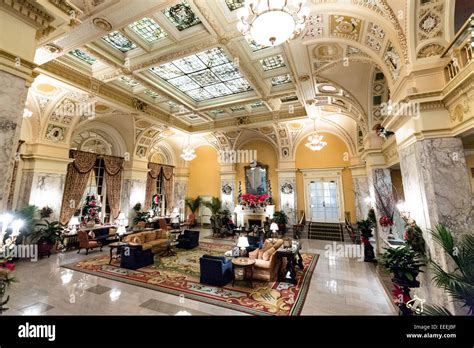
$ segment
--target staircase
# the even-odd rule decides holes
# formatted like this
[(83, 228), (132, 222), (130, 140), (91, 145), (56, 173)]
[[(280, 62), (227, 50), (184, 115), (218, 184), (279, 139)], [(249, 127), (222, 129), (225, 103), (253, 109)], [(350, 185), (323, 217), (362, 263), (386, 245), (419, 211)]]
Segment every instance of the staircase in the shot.
[(344, 237), (343, 230), (341, 224), (337, 223), (310, 222), (308, 228), (308, 238), (313, 239), (333, 241), (344, 241)]

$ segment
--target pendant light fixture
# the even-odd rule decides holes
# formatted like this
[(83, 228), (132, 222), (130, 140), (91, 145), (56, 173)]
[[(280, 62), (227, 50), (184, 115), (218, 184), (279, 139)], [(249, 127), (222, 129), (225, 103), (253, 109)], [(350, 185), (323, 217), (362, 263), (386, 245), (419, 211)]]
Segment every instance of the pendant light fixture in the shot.
[(192, 161), (197, 155), (196, 156), (195, 151), (190, 145), (190, 137), (188, 137), (188, 143), (186, 147), (184, 147), (182, 152), (180, 156), (184, 161)]
[(323, 141), (323, 136), (319, 134), (316, 130), (316, 119), (313, 119), (313, 123), (314, 129), (315, 134), (311, 135), (308, 138), (308, 142), (304, 145), (312, 151), (319, 151), (324, 148), (327, 144), (327, 142)]

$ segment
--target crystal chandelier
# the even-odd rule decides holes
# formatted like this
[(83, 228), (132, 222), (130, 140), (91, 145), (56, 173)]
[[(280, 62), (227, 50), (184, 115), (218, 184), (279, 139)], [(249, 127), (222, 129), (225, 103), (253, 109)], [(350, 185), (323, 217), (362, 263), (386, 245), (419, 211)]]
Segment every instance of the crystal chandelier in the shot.
[(240, 21), (237, 26), (239, 31), (248, 38), (263, 46), (276, 46), (300, 34), (304, 27), (309, 14), (309, 8), (304, 5), (305, 0), (246, 0), (244, 6), (238, 10), (237, 15)]
[(191, 148), (189, 146), (185, 148), (184, 148), (181, 155), (180, 156), (183, 160), (187, 161), (191, 161), (196, 157), (195, 150)]
[[(317, 133), (308, 137), (308, 142), (304, 145), (312, 151), (319, 151), (324, 148), (327, 144), (327, 142), (323, 141), (324, 137), (316, 132)], [(315, 126), (315, 121), (313, 118), (314, 124), (314, 131), (316, 131)]]
[(180, 156), (183, 160), (188, 161), (192, 161), (196, 156), (195, 151), (190, 145), (190, 139), (188, 136), (188, 139), (187, 146), (183, 148), (183, 150)]

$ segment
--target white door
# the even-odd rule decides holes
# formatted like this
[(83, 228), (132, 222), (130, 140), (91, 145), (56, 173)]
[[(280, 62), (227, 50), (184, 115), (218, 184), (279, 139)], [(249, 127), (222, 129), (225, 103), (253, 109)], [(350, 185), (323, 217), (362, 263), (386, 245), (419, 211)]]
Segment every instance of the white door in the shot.
[(338, 187), (336, 181), (328, 181), (320, 180), (318, 181), (312, 181), (308, 184), (309, 204), (309, 209), (311, 217), (311, 221), (318, 222), (338, 222), (339, 220)]

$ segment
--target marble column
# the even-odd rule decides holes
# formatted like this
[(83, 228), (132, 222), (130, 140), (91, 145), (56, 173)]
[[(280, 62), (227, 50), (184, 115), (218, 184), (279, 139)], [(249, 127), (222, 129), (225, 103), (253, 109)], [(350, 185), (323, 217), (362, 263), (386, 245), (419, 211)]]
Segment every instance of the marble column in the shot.
[(279, 206), (279, 210), (285, 212), (288, 217), (288, 227), (291, 227), (298, 222), (297, 205), (296, 178), (296, 169), (287, 169), (283, 170), (278, 170), (278, 187), (280, 198)]
[(142, 179), (132, 178), (125, 178), (122, 185), (121, 202), (121, 212), (128, 214), (129, 218), (133, 217), (132, 210), (136, 203), (140, 203), (143, 207), (145, 198), (146, 186), (146, 181)]
[[(464, 234), (472, 233), (472, 228), (474, 221), (474, 203), (462, 143), (459, 138), (437, 138), (421, 140), (399, 150), (400, 163), (406, 204), (411, 216), (423, 230), (423, 236), (427, 245), (427, 252), (429, 257), (446, 269), (450, 269), (451, 265), (441, 249), (433, 240), (429, 231), (440, 223), (446, 225), (452, 232), (456, 242)], [(459, 313), (464, 313), (452, 304), (445, 292), (432, 285), (432, 271), (427, 267), (425, 272), (421, 276), (422, 286), (420, 290), (422, 296), (432, 303), (444, 306)]]
[(180, 221), (184, 221), (187, 219), (185, 202), (188, 186), (189, 175), (188, 168), (176, 168), (175, 172), (174, 183), (173, 201), (174, 206), (178, 208), (180, 213)]
[(365, 166), (356, 166), (350, 167), (353, 183), (353, 188), (355, 200), (356, 216), (356, 221), (366, 219), (368, 215), (368, 211), (370, 207), (370, 203), (368, 202), (368, 198), (370, 198), (369, 183)]
[(220, 197), (222, 204), (223, 209), (227, 209), (233, 214), (235, 206), (238, 193), (236, 190), (236, 174), (235, 169), (233, 164), (228, 164), (222, 163), (220, 171)]
[(24, 79), (0, 70), (0, 86), (2, 86), (2, 91), (0, 94), (0, 181), (0, 207), (5, 208), (7, 203), (15, 160), (16, 147), (18, 143), (24, 109), (28, 90)]

